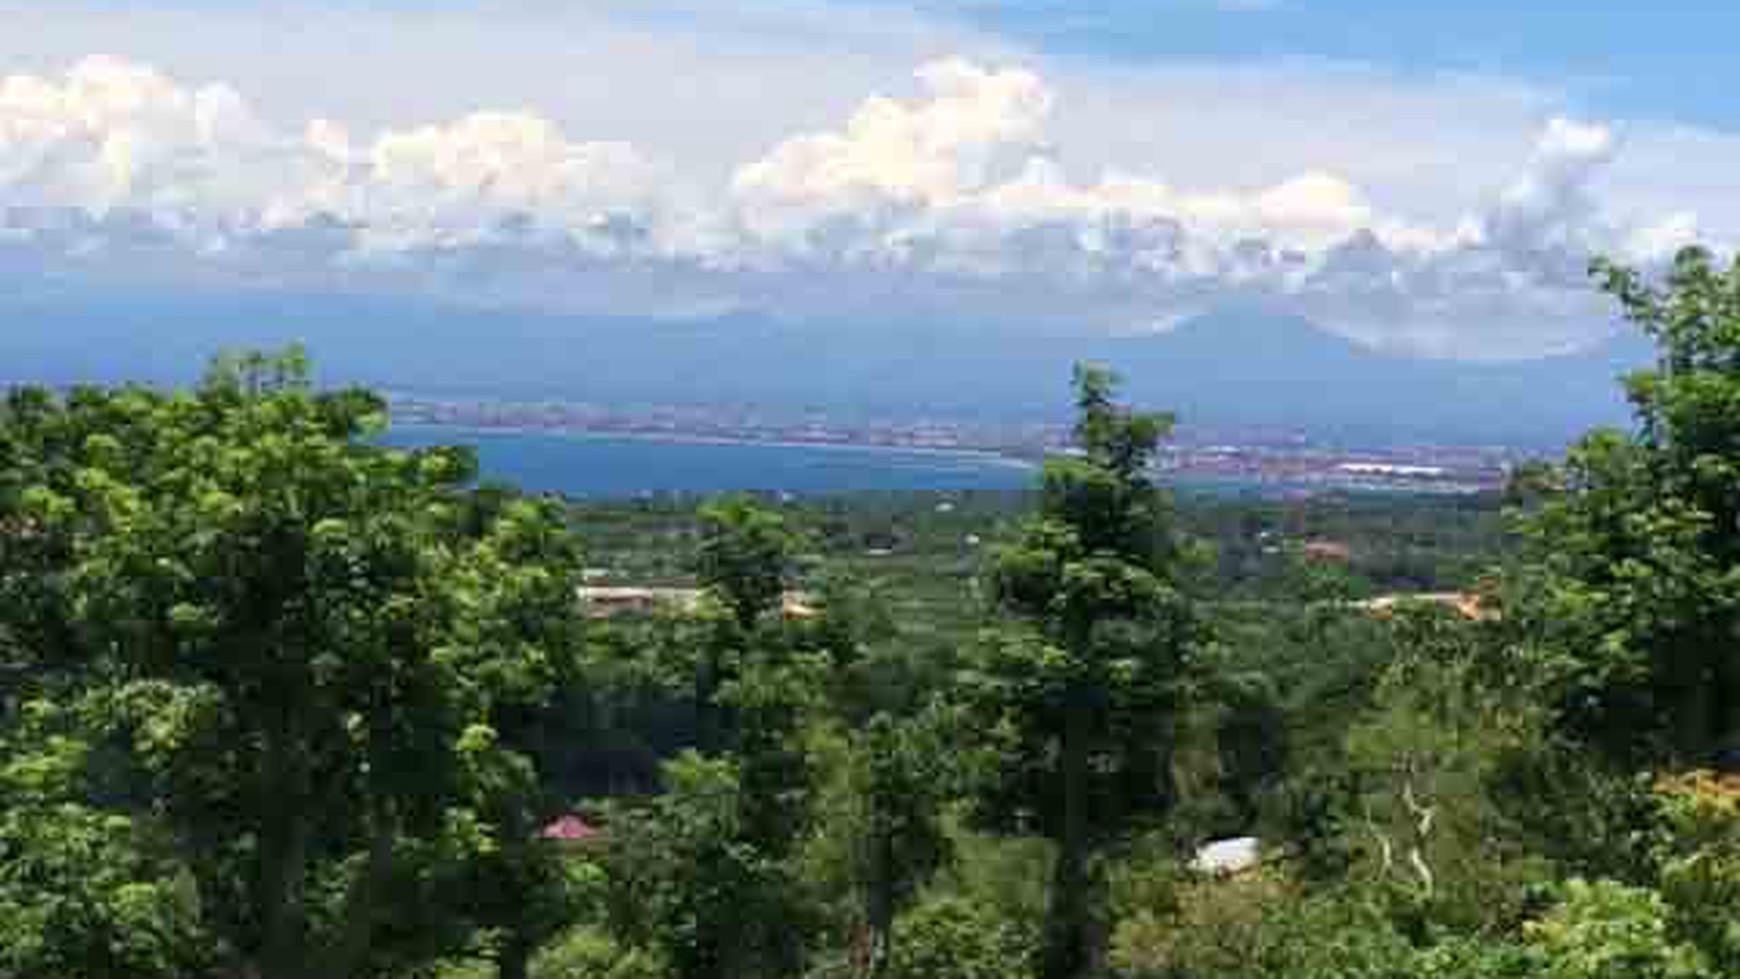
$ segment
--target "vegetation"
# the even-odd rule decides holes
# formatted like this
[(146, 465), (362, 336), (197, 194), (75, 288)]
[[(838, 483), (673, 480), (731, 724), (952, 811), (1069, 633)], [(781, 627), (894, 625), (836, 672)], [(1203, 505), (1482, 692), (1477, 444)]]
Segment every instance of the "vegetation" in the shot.
[[(1472, 498), (1175, 499), (1153, 482), (1151, 459), (1170, 421), (1117, 403), (1115, 378), (1090, 366), (1077, 371), (1077, 451), (1049, 461), (1032, 493), (563, 503), (478, 484), (468, 453), (379, 448), (380, 401), (367, 392), (320, 390), (299, 351), (221, 357), (194, 391), (16, 389), (0, 408), (0, 977), (691, 979), (821, 976), (1232, 979), (1452, 976), (1498, 979), (1740, 976), (1740, 274), (1691, 249), (1661, 282), (1603, 264), (1599, 278), (1661, 351), (1658, 368), (1627, 378), (1636, 428), (1592, 433), (1561, 462), (1521, 466), (1508, 493)], [(597, 583), (692, 587), (692, 601), (609, 615), (576, 590)]]
[[(524, 501), (502, 508), (479, 534), (466, 534), (468, 460), (454, 453), (386, 454), (354, 446), (380, 408), (364, 393), (313, 394), (298, 359), (220, 363), (198, 393), (163, 396), (136, 390), (75, 392), (62, 400), (20, 391), (6, 405), (3, 625), (23, 680), (11, 695), (11, 711), (50, 736), (13, 736), (26, 827), (34, 805), (103, 812), (100, 836), (137, 836), (188, 880), (185, 895), (211, 961), (274, 979), (316, 972), (345, 977), (394, 961), (408, 967), (465, 950), (492, 896), (470, 884), (519, 885), (522, 841), (537, 823), (540, 785), (513, 740), (523, 713), (537, 710), (568, 677), (576, 644), (575, 565), (554, 510)], [(61, 786), (29, 776), (50, 765)]]
[(995, 602), (1028, 628), (989, 635), (964, 675), (962, 693), (987, 744), (975, 814), (1004, 831), (1040, 833), (1056, 845), (1041, 974), (1046, 979), (1068, 979), (1099, 967), (1104, 931), (1095, 862), (1143, 817), (1163, 813), (1174, 799), (1171, 758), (1183, 675), (1201, 634), (1183, 585), (1188, 548), (1173, 529), (1169, 508), (1147, 475), (1159, 439), (1170, 426), (1170, 418), (1129, 413), (1112, 403), (1113, 378), (1102, 370), (1077, 370), (1079, 456), (1052, 460), (1045, 465), (1040, 510), (992, 559), (989, 580)]

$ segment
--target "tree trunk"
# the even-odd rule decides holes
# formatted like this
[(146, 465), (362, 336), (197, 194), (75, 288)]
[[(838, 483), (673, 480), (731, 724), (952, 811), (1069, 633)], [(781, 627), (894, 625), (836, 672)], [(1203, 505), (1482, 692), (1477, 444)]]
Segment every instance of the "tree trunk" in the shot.
[(1673, 716), (1670, 722), (1673, 740), (1673, 753), (1681, 765), (1702, 766), (1710, 763), (1715, 753), (1719, 720), (1717, 708), (1719, 675), (1701, 650), (1678, 649), (1673, 678)]
[(498, 979), (527, 979), (529, 972), (529, 965), (533, 950), (530, 942), (523, 931), (513, 928), (507, 934), (497, 952), (497, 969)]
[[(261, 979), (302, 979), (308, 964), (305, 958), (306, 918), (303, 900), (303, 880), (310, 826), (296, 801), (282, 806), (267, 807), (262, 816), (252, 898), (259, 915), (261, 931), (257, 971)], [(285, 718), (267, 733), (262, 761), (263, 784), (281, 788), (289, 799), (299, 801), (305, 797), (304, 786)]]
[(376, 910), (380, 894), (392, 873), (397, 825), (389, 806), (380, 806), (371, 814), (367, 855), (350, 883), (345, 895), (341, 930), (335, 947), (327, 960), (330, 964), (323, 974), (324, 979), (349, 979), (360, 972), (371, 954), (375, 937)]
[(1096, 957), (1093, 952), (1090, 863), (1091, 849), (1088, 805), (1089, 711), (1076, 694), (1068, 705), (1061, 753), (1063, 818), (1046, 927), (1042, 979), (1077, 979), (1087, 973)]
[(893, 882), (893, 839), (881, 819), (874, 819), (872, 833), (872, 859), (866, 897), (866, 911), (869, 945), (866, 957), (864, 976), (873, 978), (881, 975), (892, 952), (894, 905)]
[(676, 962), (673, 972), (677, 979), (711, 979), (730, 975), (725, 966), (727, 959), (715, 922), (698, 922), (699, 928), (694, 940), (694, 947)]
[(1717, 676), (1717, 752), (1714, 762), (1716, 768), (1725, 772), (1740, 773), (1740, 651), (1733, 643), (1722, 646), (1716, 668)]
[[(305, 928), (306, 924), (301, 892), (301, 875), (306, 832), (300, 826), (270, 826), (261, 846), (262, 881), (258, 893), (263, 932), (258, 971), (261, 979), (301, 979), (307, 964), (304, 956)], [(272, 824), (288, 824), (289, 820), (273, 817)]]
[(720, 656), (711, 648), (703, 652), (701, 661), (697, 666), (694, 687), (696, 719), (696, 749), (703, 754), (711, 755), (723, 749), (722, 722), (722, 710), (718, 702), (722, 680), (722, 665)]

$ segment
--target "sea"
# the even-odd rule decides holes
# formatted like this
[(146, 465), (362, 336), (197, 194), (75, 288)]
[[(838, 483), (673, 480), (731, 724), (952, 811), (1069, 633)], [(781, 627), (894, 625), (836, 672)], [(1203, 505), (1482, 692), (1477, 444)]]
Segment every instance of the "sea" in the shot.
[(576, 498), (623, 498), (676, 494), (699, 495), (751, 491), (810, 495), (864, 491), (929, 490), (1015, 490), (1035, 487), (1038, 472), (1032, 463), (989, 453), (871, 446), (708, 441), (400, 424), (381, 438), (382, 443), (405, 449), (458, 444), (476, 448), (482, 479), (508, 482), (531, 492), (553, 492)]

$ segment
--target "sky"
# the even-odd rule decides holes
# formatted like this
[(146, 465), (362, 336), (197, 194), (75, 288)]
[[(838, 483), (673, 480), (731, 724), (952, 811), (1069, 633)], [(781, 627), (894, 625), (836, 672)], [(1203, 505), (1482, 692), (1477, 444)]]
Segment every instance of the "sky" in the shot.
[(1469, 359), (1532, 356), (1591, 343), (1613, 329), (1611, 305), (1589, 287), (1585, 266), (1595, 254), (1658, 270), (1679, 247), (1698, 242), (1727, 253), (1740, 238), (1740, 105), (1728, 97), (1740, 75), (1724, 45), (1740, 27), (1740, 6), (1701, 0), (1633, 4), (1412, 0), (502, 0), (352, 3), (276, 0), (115, 6), (88, 0), (0, 0), (0, 273), (19, 285), (11, 299), (278, 290), (289, 294), (362, 293), (477, 306), (679, 320), (748, 313), (827, 327), (843, 320), (958, 322), (1010, 330), (1148, 332), (1230, 305), (1284, 310), (1379, 347)]

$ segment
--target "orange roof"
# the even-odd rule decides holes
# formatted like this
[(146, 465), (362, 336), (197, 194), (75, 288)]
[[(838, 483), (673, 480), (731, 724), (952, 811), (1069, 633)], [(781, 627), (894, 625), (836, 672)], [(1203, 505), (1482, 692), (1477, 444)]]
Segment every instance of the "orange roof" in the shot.
[(1472, 620), (1489, 619), (1496, 613), (1485, 606), (1481, 595), (1469, 592), (1443, 592), (1439, 593), (1403, 593), (1382, 596), (1358, 603), (1360, 607), (1379, 615), (1387, 615), (1398, 605), (1404, 602), (1419, 602), (1440, 605), (1453, 609), (1465, 618)]

